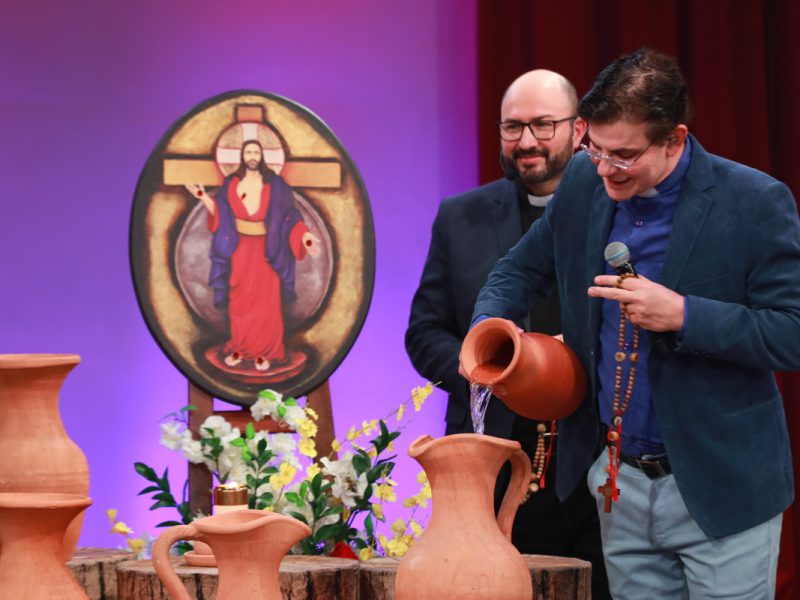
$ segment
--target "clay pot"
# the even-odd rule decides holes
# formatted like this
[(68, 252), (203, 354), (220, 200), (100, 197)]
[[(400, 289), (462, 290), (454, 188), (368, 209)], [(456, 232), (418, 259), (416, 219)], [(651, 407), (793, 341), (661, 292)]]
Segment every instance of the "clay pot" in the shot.
[(484, 386), (492, 386), (492, 394), (499, 398), (514, 412), (528, 418), (543, 421), (564, 418), (576, 410), (583, 400), (586, 388), (586, 377), (578, 358), (566, 344), (548, 335), (520, 332), (514, 323), (506, 319), (490, 318), (475, 325), (468, 333), (463, 342), (460, 354), (461, 365), (469, 380)]
[[(395, 587), (397, 600), (440, 600), (444, 598), (468, 598), (472, 600), (530, 600), (532, 596), (531, 577), (526, 562), (510, 541), (514, 516), (530, 482), (531, 467), (529, 459), (517, 442), (478, 434), (458, 434), (436, 439), (426, 435), (414, 441), (407, 452), (424, 467), (432, 489), (432, 515), (426, 530), (399, 563)], [(511, 480), (496, 519), (494, 512), (494, 487), (499, 470), (507, 460), (512, 464)]]
[(279, 582), (279, 569), (281, 561), (292, 545), (311, 534), (310, 528), (299, 520), (272, 512), (257, 510), (235, 510), (229, 512), (199, 519), (187, 525), (171, 527), (162, 533), (153, 546), (152, 558), (155, 570), (173, 600), (190, 600), (190, 596), (175, 572), (169, 556), (169, 549), (177, 540), (199, 540), (208, 544), (212, 550), (220, 573), (216, 600), (283, 600)]
[(68, 525), (92, 503), (88, 497), (70, 494), (30, 493), (0, 493), (0, 586), (2, 597), (29, 600), (88, 600), (88, 596), (73, 577), (62, 556), (64, 535)]
[[(60, 417), (58, 395), (66, 376), (80, 361), (79, 355), (39, 354), (20, 354), (16, 355), (0, 355), (0, 492), (42, 493), (47, 492), (87, 495), (89, 490), (89, 478), (87, 461), (81, 449), (68, 437)], [(65, 537), (62, 557), (65, 561), (71, 558), (77, 544), (84, 515), (76, 513), (76, 518), (68, 528)]]

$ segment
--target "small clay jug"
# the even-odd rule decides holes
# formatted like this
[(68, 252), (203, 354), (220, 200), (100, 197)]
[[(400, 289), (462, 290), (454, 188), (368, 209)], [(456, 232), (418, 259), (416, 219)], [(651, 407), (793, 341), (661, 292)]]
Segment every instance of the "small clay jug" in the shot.
[(216, 600), (283, 600), (279, 582), (279, 569), (281, 561), (292, 545), (311, 534), (310, 528), (299, 520), (272, 512), (257, 510), (237, 510), (196, 520), (188, 525), (175, 526), (163, 531), (153, 546), (152, 559), (155, 570), (173, 600), (190, 600), (190, 596), (174, 570), (169, 554), (170, 547), (178, 540), (199, 540), (208, 544), (214, 552), (219, 572)]
[(528, 418), (543, 421), (563, 418), (574, 412), (582, 402), (586, 388), (586, 377), (578, 358), (568, 346), (559, 340), (545, 334), (520, 332), (514, 323), (506, 319), (490, 318), (480, 322), (469, 331), (462, 344), (460, 355), (461, 368), (469, 380), (483, 386), (492, 386), (492, 394), (499, 398), (514, 412)]
[[(0, 492), (48, 492), (87, 495), (89, 490), (89, 477), (87, 461), (82, 451), (67, 435), (59, 411), (59, 392), (66, 377), (80, 361), (80, 356), (72, 354), (0, 354)], [(84, 513), (78, 511), (64, 538), (63, 561), (71, 559), (79, 538)]]
[(88, 596), (76, 581), (67, 567), (62, 555), (64, 535), (69, 524), (91, 504), (91, 499), (81, 495), (46, 493), (0, 493), (0, 594), (1, 598), (32, 600), (88, 600)]
[[(397, 600), (438, 600), (453, 599), (488, 600), (531, 600), (533, 592), (530, 572), (522, 556), (510, 542), (512, 523), (530, 482), (531, 463), (518, 442), (478, 434), (458, 434), (436, 439), (426, 435), (414, 440), (407, 453), (422, 465), (430, 482), (432, 490), (432, 515), (426, 530), (405, 555), (398, 566), (395, 589)], [(512, 470), (511, 479), (497, 517), (494, 512), (494, 487), (499, 470), (506, 461), (511, 461)]]

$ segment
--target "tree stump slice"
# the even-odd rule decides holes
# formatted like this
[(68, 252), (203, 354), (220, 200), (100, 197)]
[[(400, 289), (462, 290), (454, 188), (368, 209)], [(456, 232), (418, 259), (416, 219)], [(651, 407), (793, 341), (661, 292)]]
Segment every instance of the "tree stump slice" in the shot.
[(90, 600), (117, 600), (117, 579), (116, 568), (119, 563), (135, 559), (135, 554), (124, 550), (87, 547), (77, 548), (71, 560), (66, 563), (76, 580), (84, 589)]
[(375, 558), (360, 563), (359, 578), (360, 600), (395, 600), (395, 579), (399, 559), (389, 558)]
[[(530, 571), (533, 587), (533, 600), (591, 600), (591, 563), (573, 558), (537, 555), (523, 555)], [(388, 558), (379, 558), (360, 563), (360, 600), (395, 600), (395, 577), (399, 561)]]
[[(287, 556), (280, 565), (280, 584), (284, 600), (358, 600), (358, 561), (331, 557)], [(117, 577), (119, 591), (118, 600), (171, 600), (156, 574), (151, 561), (130, 561), (120, 565)], [(218, 572), (217, 568), (188, 566), (182, 559), (175, 559), (173, 563), (176, 573), (186, 588), (190, 598), (198, 600), (214, 600), (216, 596)]]

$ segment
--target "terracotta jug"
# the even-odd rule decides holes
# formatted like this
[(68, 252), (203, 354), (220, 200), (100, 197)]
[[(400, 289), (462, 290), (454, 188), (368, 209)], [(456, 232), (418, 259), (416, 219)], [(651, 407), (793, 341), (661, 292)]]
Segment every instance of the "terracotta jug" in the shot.
[[(59, 409), (59, 392), (65, 378), (80, 361), (79, 355), (55, 354), (18, 354), (14, 355), (0, 355), (0, 492), (48, 492), (87, 495), (89, 490), (89, 478), (87, 461), (82, 451), (68, 436), (61, 420)], [(64, 537), (63, 560), (70, 560), (78, 541), (84, 515), (80, 510)]]
[(0, 591), (3, 598), (34, 600), (88, 600), (88, 596), (76, 581), (67, 567), (62, 555), (64, 535), (69, 524), (91, 504), (91, 500), (84, 496), (69, 494), (37, 493), (0, 493)]
[(578, 358), (568, 346), (559, 340), (545, 334), (520, 332), (514, 323), (506, 319), (489, 318), (477, 324), (469, 331), (462, 344), (460, 358), (462, 370), (470, 380), (483, 386), (492, 386), (492, 393), (503, 401), (512, 411), (527, 418), (544, 421), (566, 417), (576, 410), (583, 400), (586, 388), (586, 377)]
[[(395, 587), (397, 600), (439, 600), (468, 598), (472, 600), (531, 600), (533, 591), (530, 573), (522, 556), (510, 542), (512, 523), (530, 482), (531, 463), (518, 442), (478, 434), (458, 434), (436, 439), (426, 435), (414, 440), (407, 453), (424, 467), (432, 489), (432, 515), (427, 528), (402, 559), (398, 568)], [(496, 478), (501, 467), (507, 460), (511, 462), (512, 472), (510, 483), (496, 519), (493, 500)]]
[(176, 574), (169, 555), (169, 549), (177, 540), (199, 540), (209, 544), (216, 559), (219, 572), (216, 600), (283, 600), (279, 582), (279, 569), (281, 560), (293, 545), (312, 533), (307, 525), (293, 518), (272, 512), (257, 510), (237, 510), (196, 520), (188, 525), (175, 526), (163, 532), (153, 546), (152, 559), (156, 572), (173, 600), (190, 600), (190, 596)]

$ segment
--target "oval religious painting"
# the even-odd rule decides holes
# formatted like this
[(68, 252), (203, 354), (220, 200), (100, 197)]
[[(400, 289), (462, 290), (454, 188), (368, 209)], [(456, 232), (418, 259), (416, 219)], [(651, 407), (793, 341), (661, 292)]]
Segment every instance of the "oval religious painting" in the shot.
[(258, 390), (268, 387), (292, 396), (304, 396), (323, 382), (342, 361), (356, 339), (368, 311), (374, 280), (374, 229), (368, 197), (358, 171), (339, 141), (322, 121), (305, 108), (281, 96), (255, 91), (230, 92), (207, 100), (185, 115), (166, 133), (148, 159), (136, 188), (130, 227), (130, 259), (136, 295), (148, 327), (167, 356), (188, 379), (217, 398), (245, 406), (254, 403)]

